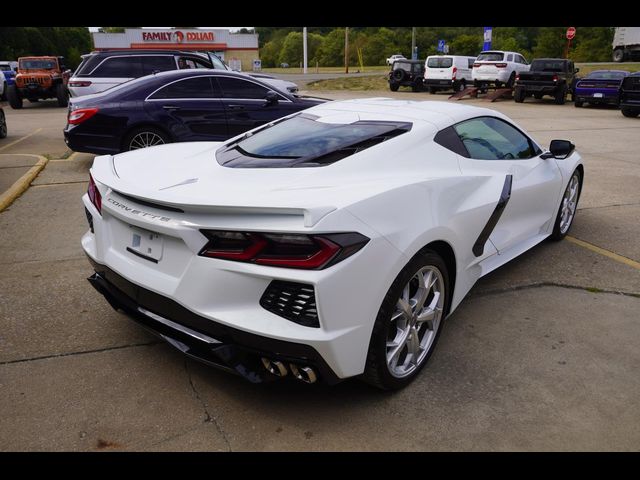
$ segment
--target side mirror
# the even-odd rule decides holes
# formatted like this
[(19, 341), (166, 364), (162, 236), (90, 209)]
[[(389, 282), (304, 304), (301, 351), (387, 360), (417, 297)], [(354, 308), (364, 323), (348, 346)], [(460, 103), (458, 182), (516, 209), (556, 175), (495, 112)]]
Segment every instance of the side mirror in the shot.
[(574, 144), (567, 140), (552, 140), (550, 146), (549, 152), (545, 152), (539, 157), (543, 159), (553, 158), (560, 159), (564, 159), (568, 157), (573, 152), (575, 148)]
[(265, 101), (265, 106), (270, 106), (278, 104), (279, 99), (279, 95), (276, 92), (272, 91), (268, 91), (265, 97), (266, 103)]

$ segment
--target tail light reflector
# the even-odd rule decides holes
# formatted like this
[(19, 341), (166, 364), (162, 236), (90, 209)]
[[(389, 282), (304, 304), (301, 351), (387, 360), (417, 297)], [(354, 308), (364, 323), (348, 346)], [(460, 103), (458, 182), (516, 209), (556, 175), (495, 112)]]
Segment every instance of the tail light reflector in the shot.
[(91, 202), (96, 208), (101, 215), (101, 205), (102, 201), (101, 199), (101, 195), (96, 185), (94, 180), (90, 173), (89, 180), (88, 191), (87, 191), (89, 198)]
[(68, 123), (74, 125), (82, 123), (90, 118), (96, 114), (100, 110), (97, 108), (80, 108), (75, 110), (69, 111), (68, 116)]
[(482, 65), (479, 63), (474, 63), (473, 66), (473, 68), (478, 68)]
[(452, 72), (452, 79), (454, 80), (456, 79), (457, 71), (457, 67), (454, 66)]
[(494, 65), (498, 68), (505, 68), (507, 67), (507, 63), (497, 63)]
[(519, 81), (520, 79), (520, 78), (519, 74), (516, 74), (515, 79), (515, 81)]
[(552, 79), (555, 83), (556, 82), (558, 81), (558, 76), (556, 75), (554, 75)]
[(322, 269), (344, 260), (362, 248), (370, 239), (358, 233), (323, 234), (317, 235), (277, 233), (200, 230), (210, 240), (200, 252), (200, 256), (280, 267), (304, 269)]

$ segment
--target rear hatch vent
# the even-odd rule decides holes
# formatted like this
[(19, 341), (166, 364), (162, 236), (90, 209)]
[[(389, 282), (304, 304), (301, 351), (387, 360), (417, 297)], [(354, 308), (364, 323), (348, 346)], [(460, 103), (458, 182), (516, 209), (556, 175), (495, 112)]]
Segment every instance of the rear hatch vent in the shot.
[(304, 326), (319, 328), (319, 323), (315, 297), (314, 286), (300, 283), (274, 280), (269, 285), (260, 299), (260, 305), (267, 310), (286, 319)]

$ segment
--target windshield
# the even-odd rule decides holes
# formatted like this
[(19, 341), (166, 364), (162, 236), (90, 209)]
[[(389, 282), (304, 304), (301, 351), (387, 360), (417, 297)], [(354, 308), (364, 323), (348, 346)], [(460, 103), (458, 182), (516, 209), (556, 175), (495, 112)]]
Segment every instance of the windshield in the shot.
[(477, 57), (477, 61), (502, 61), (504, 57), (504, 54), (500, 52), (483, 52)]
[(588, 74), (585, 78), (595, 79), (619, 80), (623, 78), (628, 75), (628, 72), (620, 71), (595, 71)]
[(533, 71), (561, 72), (564, 72), (566, 63), (561, 60), (534, 60), (531, 65), (530, 70)]
[(0, 70), (7, 71), (8, 71), (12, 70), (10, 65), (7, 63), (0, 63)]
[(19, 65), (19, 69), (56, 69), (56, 64), (55, 60), (45, 60), (41, 59), (35, 60), (20, 60)]
[(211, 61), (213, 66), (212, 68), (217, 69), (228, 70), (227, 66), (224, 63), (218, 56), (210, 52), (209, 52), (208, 56)]
[(427, 63), (427, 67), (432, 68), (451, 68), (453, 61), (453, 59), (449, 57), (434, 57), (428, 59)]

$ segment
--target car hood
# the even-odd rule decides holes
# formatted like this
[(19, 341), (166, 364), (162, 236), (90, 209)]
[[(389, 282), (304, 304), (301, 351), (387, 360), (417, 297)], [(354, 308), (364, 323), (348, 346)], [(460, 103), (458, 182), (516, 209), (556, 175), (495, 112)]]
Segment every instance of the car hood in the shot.
[(229, 168), (221, 166), (215, 158), (215, 150), (222, 144), (218, 142), (173, 143), (110, 156), (96, 157), (90, 173), (96, 181), (122, 194), (169, 206), (177, 206), (185, 210), (205, 212), (268, 211), (282, 213), (304, 213), (306, 225), (311, 226), (327, 213), (389, 189), (413, 183), (404, 175), (374, 174), (365, 176), (347, 165), (338, 163), (324, 167), (300, 168)]

